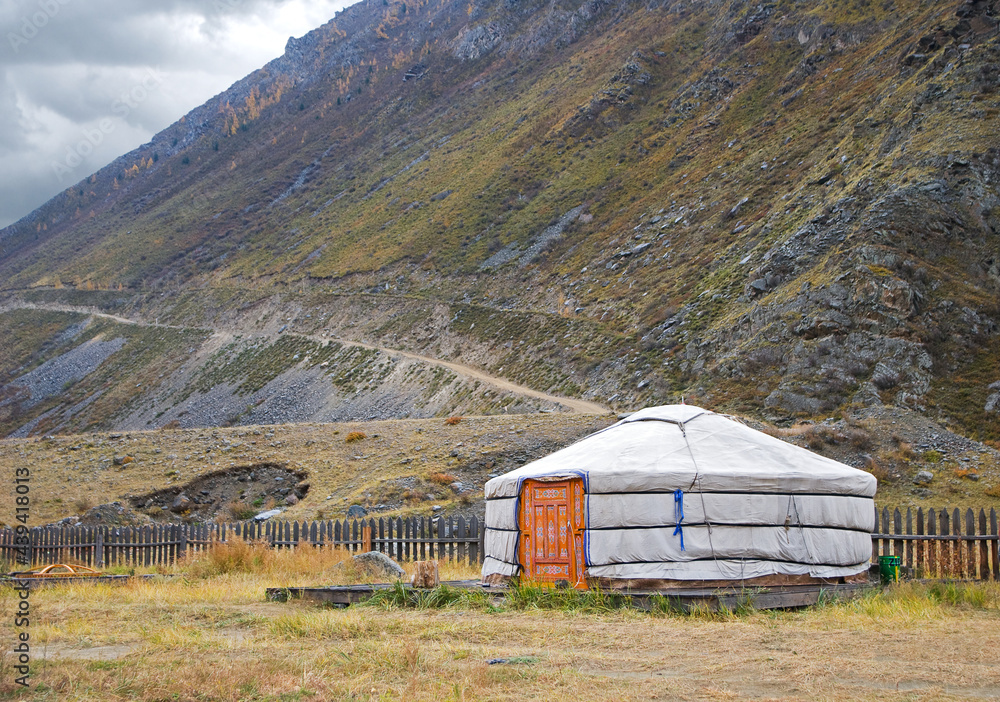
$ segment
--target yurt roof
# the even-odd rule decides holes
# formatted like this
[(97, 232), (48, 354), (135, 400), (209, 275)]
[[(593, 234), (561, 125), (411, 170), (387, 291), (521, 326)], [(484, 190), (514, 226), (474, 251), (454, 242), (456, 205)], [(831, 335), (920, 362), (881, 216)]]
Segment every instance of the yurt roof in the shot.
[(488, 482), (485, 487), (487, 499), (516, 496), (524, 479), (551, 480), (574, 477), (583, 477), (588, 494), (674, 491), (773, 493), (874, 496), (876, 488), (876, 479), (867, 473), (757, 431), (732, 418), (691, 405), (670, 405), (644, 409), (572, 445)]

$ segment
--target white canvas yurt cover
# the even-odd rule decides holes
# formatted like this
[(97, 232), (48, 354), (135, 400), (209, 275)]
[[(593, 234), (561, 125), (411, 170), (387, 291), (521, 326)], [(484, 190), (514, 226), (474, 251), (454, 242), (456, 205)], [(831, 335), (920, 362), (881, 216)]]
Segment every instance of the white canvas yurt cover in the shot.
[[(770, 575), (805, 575), (824, 578), (855, 575), (869, 569), (876, 483), (874, 476), (759, 432), (730, 418), (688, 404), (647, 408), (564, 449), (486, 483), (486, 521), (484, 577), (562, 573), (561, 559), (577, 562), (576, 578), (715, 580), (747, 579)], [(568, 486), (566, 508), (559, 501), (558, 490), (543, 488), (559, 484)]]

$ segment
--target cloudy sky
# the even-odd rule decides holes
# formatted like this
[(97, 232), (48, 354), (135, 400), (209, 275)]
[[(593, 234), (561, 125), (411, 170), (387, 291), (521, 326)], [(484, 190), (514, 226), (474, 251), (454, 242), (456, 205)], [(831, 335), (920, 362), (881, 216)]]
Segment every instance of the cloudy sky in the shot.
[(147, 141), (156, 133), (247, 74), (282, 54), (287, 38), (302, 35), (332, 18), (335, 12), (355, 0), (0, 0), (0, 228), (8, 225), (120, 155)]

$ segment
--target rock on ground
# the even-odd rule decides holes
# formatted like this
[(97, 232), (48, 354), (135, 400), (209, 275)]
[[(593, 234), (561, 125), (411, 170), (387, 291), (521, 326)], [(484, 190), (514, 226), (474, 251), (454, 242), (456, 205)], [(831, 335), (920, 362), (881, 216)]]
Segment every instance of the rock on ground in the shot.
[(392, 559), (386, 555), (380, 552), (373, 551), (356, 555), (352, 557), (354, 562), (374, 576), (380, 576), (395, 579), (402, 579), (405, 575), (405, 571)]

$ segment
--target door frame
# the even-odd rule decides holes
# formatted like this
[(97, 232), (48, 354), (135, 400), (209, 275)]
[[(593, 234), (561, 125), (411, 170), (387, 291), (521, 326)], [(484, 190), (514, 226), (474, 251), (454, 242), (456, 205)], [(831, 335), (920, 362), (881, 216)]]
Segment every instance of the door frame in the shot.
[[(518, 559), (523, 579), (531, 583), (543, 586), (558, 586), (564, 579), (568, 586), (577, 589), (587, 589), (585, 554), (586, 499), (583, 479), (577, 477), (552, 480), (540, 479), (525, 479), (520, 486), (518, 517)], [(537, 553), (535, 536), (540, 525), (544, 530), (553, 524), (537, 524), (538, 506), (552, 507), (563, 504), (567, 507), (565, 525), (559, 517), (559, 511), (545, 512), (556, 517), (556, 527), (547, 530), (549, 536), (557, 538), (561, 548), (564, 526), (567, 551), (565, 557), (561, 554), (546, 554), (539, 558)], [(568, 566), (566, 578), (540, 573), (540, 564), (564, 564)], [(536, 500), (540, 492), (557, 491), (565, 487), (565, 501), (555, 497)]]

